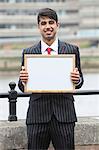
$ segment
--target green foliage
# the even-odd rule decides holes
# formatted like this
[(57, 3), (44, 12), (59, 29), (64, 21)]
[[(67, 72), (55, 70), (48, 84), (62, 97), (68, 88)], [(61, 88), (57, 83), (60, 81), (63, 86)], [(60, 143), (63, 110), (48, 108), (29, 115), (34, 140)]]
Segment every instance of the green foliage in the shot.
[(79, 46), (81, 47), (79, 48), (89, 48), (90, 46), (90, 42), (88, 41), (84, 41), (86, 42), (80, 42)]

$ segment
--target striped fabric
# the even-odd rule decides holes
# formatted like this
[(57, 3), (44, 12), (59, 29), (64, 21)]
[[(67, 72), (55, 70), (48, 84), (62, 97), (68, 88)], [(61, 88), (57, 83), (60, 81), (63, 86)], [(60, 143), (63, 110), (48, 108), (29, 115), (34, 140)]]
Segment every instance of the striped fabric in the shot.
[(39, 98), (35, 100), (30, 100), (29, 105), (27, 116), (26, 123), (29, 124), (36, 123), (40, 123), (47, 122), (51, 120), (51, 116), (54, 114), (56, 116), (57, 120), (59, 120), (61, 122), (73, 122), (77, 121), (76, 116), (73, 100), (72, 100), (73, 98), (72, 97), (68, 98), (67, 99), (64, 95), (60, 94), (55, 95), (53, 94), (48, 95), (50, 94), (46, 95), (43, 95)]
[(51, 140), (53, 145), (55, 149), (56, 150), (74, 150), (74, 129), (75, 123), (62, 123), (56, 120), (55, 116), (53, 114), (50, 122), (46, 123), (40, 123), (29, 125), (27, 126), (28, 144), (28, 149), (31, 150), (47, 150), (49, 146)]
[[(72, 94), (58, 94), (52, 95), (54, 94), (49, 94), (49, 96), (47, 96), (43, 94), (32, 94), (30, 97), (30, 104), (28, 110), (26, 122), (28, 124), (43, 122), (48, 122), (51, 118), (51, 116), (54, 112), (54, 114), (59, 121), (64, 122), (73, 122), (77, 121), (77, 120), (75, 112), (74, 103), (74, 99)], [(80, 73), (81, 80), (82, 80), (80, 84), (75, 88), (79, 88), (82, 86), (83, 82), (83, 78), (80, 65), (80, 57), (78, 47), (73, 45), (69, 44), (59, 41), (58, 53), (59, 55), (64, 54), (75, 54), (76, 58), (76, 68), (77, 66)], [(24, 65), (24, 54), (41, 54), (41, 43), (39, 42), (38, 44), (34, 45), (35, 46), (23, 50), (22, 61), (22, 65)], [(18, 83), (20, 90), (24, 91), (24, 89), (23, 85), (19, 79), (19, 83)]]
[[(27, 126), (28, 140), (28, 149), (37, 150), (43, 150), (48, 148), (50, 141), (51, 139), (53, 143), (53, 144), (56, 149), (57, 150), (73, 150), (74, 148), (74, 124), (77, 120), (74, 104), (74, 99), (72, 94), (39, 94), (35, 93), (30, 96), (29, 106), (28, 108), (26, 122)], [(75, 54), (76, 60), (75, 64), (78, 69), (80, 74), (81, 80), (80, 84), (77, 85), (76, 88), (80, 88), (82, 86), (83, 82), (83, 76), (81, 71), (80, 62), (80, 57), (78, 47), (59, 41), (58, 53), (59, 55), (64, 54)], [(22, 65), (24, 65), (24, 54), (41, 54), (41, 44), (40, 42), (32, 47), (23, 50), (22, 61)], [(21, 81), (19, 79), (18, 85), (20, 89), (20, 90), (24, 92), (24, 87)]]

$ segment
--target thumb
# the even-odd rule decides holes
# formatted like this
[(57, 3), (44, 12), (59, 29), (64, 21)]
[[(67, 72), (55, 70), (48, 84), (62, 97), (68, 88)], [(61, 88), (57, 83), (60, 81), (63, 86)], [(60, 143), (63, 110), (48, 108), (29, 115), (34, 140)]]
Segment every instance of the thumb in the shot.
[(74, 68), (74, 72), (77, 72), (78, 70), (78, 68)]
[(25, 69), (24, 65), (23, 67), (22, 65), (22, 71), (26, 70)]

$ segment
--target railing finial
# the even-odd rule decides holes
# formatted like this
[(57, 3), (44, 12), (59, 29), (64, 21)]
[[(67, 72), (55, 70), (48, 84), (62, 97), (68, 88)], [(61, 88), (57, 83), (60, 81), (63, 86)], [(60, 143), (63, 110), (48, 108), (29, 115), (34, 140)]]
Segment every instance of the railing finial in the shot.
[(9, 83), (10, 89), (8, 98), (9, 100), (9, 114), (8, 121), (17, 121), (16, 110), (17, 94), (17, 91), (15, 91), (16, 83), (15, 82), (11, 82)]
[(14, 82), (10, 82), (9, 85), (10, 89), (13, 90), (15, 89), (16, 85), (16, 83)]

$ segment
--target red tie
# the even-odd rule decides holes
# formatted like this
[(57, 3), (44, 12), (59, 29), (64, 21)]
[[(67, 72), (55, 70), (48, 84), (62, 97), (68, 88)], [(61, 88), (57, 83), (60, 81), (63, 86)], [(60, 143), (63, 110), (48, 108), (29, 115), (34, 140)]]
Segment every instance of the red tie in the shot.
[(48, 55), (52, 54), (51, 53), (51, 48), (47, 48)]

